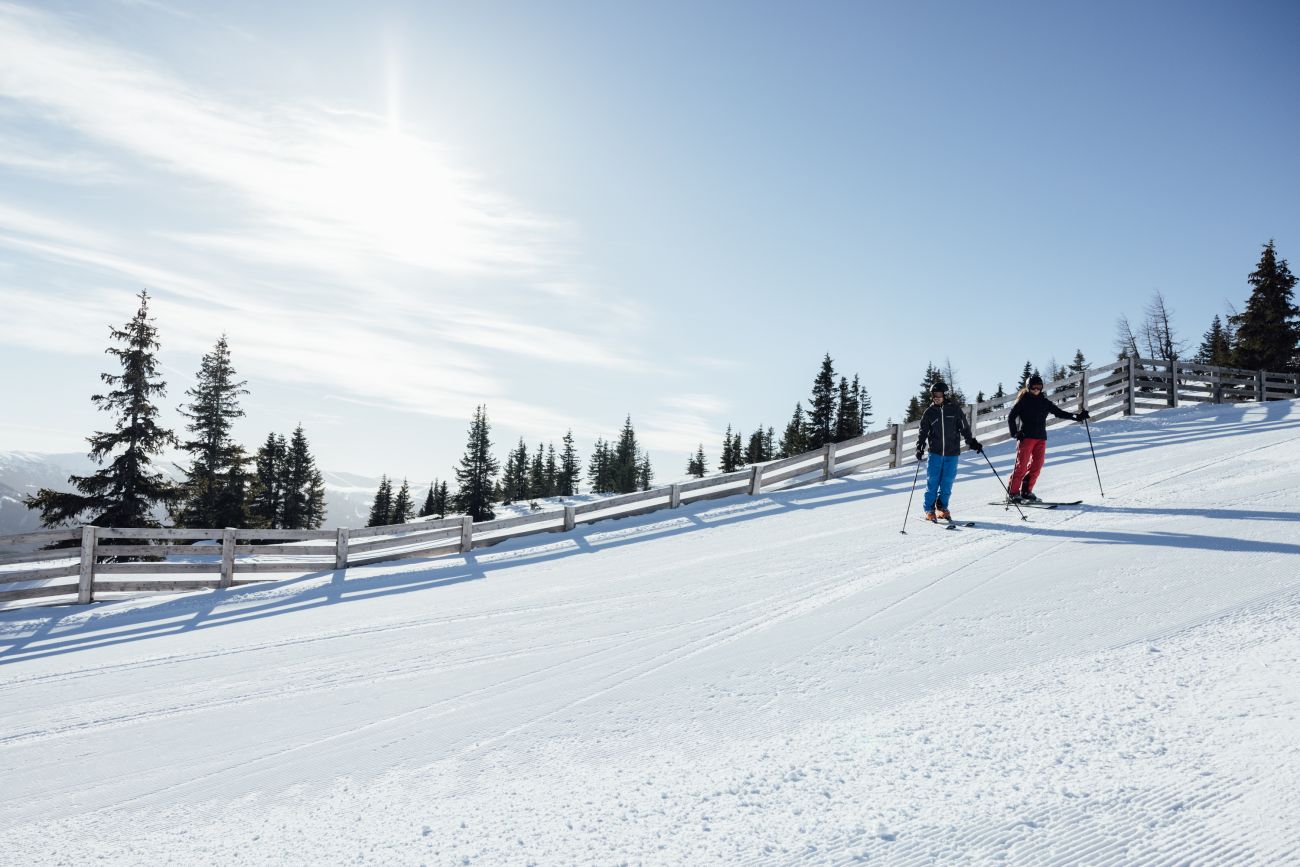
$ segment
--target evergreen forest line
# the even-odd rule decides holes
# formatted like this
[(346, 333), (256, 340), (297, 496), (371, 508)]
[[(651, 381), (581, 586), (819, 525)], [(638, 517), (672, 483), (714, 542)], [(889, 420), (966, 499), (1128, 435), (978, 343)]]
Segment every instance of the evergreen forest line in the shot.
[[(149, 293), (142, 291), (136, 315), (121, 328), (110, 328), (110, 353), (122, 370), (100, 374), (109, 390), (91, 397), (97, 408), (113, 416), (113, 429), (90, 435), (91, 458), (103, 468), (89, 475), (69, 477), (75, 493), (43, 489), (25, 499), (28, 508), (39, 510), (45, 527), (60, 526), (80, 520), (101, 527), (160, 527), (154, 512), (161, 506), (172, 526), (188, 528), (236, 527), (278, 529), (316, 529), (324, 522), (324, 483), (301, 423), (288, 436), (272, 431), (252, 456), (232, 438), (233, 422), (244, 415), (239, 399), (249, 393), (235, 372), (225, 334), (203, 358), (194, 384), (179, 411), (186, 420), (184, 440), (158, 423), (158, 402), (167, 392), (159, 373), (157, 329), (148, 311)], [(456, 488), (435, 477), (417, 510), (407, 477), (393, 490), (396, 477), (382, 476), (368, 518), (369, 527), (405, 523), (413, 517), (442, 517), (454, 511), (481, 521), (495, 518), (495, 507), (579, 494), (584, 475), (589, 494), (618, 494), (650, 489), (655, 475), (648, 451), (642, 448), (629, 414), (616, 439), (597, 438), (584, 472), (570, 429), (560, 440), (530, 447), (522, 437), (508, 452), (504, 464), (494, 456), (486, 405), (479, 405), (471, 421), (465, 450), (453, 472)], [(1247, 282), (1252, 287), (1244, 310), (1215, 316), (1191, 360), (1207, 364), (1284, 372), (1300, 370), (1300, 311), (1294, 303), (1295, 277), (1269, 240)], [(758, 425), (747, 437), (728, 424), (718, 450), (718, 470), (724, 473), (859, 437), (868, 431), (873, 414), (872, 400), (859, 375), (838, 375), (828, 352), (814, 378), (806, 410), (799, 400), (779, 439), (771, 426)], [(1167, 299), (1156, 291), (1136, 329), (1125, 315), (1117, 320), (1116, 358), (1181, 359), (1188, 346), (1175, 329)], [(929, 403), (930, 386), (941, 380), (947, 384), (949, 401), (968, 402), (950, 360), (940, 367), (928, 361), (919, 387), (903, 410), (903, 422), (915, 421)], [(1015, 385), (1022, 390), (1031, 376), (1042, 376), (1055, 396), (1071, 387), (1049, 385), (1092, 367), (1079, 348), (1064, 366), (1051, 359), (1042, 371), (1027, 359)], [(171, 482), (153, 463), (171, 445), (187, 457), (180, 482)], [(703, 478), (710, 468), (702, 442), (686, 462), (685, 474)], [(999, 382), (989, 398), (1005, 397), (1004, 384)], [(974, 402), (987, 399), (981, 389)]]

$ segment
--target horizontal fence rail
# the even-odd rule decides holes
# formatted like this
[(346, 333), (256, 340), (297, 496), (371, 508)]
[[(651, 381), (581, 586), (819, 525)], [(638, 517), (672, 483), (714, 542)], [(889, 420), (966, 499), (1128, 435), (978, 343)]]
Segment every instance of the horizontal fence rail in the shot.
[[(910, 421), (811, 451), (729, 472), (622, 495), (478, 523), (464, 516), (386, 526), (333, 530), (129, 528), (76, 527), (0, 536), (0, 604), (18, 600), (43, 599), (92, 603), (97, 593), (186, 592), (250, 584), (269, 579), (238, 576), (261, 575), (289, 576), (322, 573), (401, 559), (463, 554), (513, 538), (544, 532), (567, 532), (582, 524), (652, 512), (719, 497), (751, 494), (907, 463), (916, 449), (919, 423)], [(1222, 403), (1300, 398), (1300, 375), (1228, 368), (1181, 361), (1135, 358), (1095, 367), (1046, 384), (1044, 393), (1066, 412), (1087, 409), (1093, 420), (1192, 403)], [(1017, 395), (1008, 395), (964, 406), (974, 437), (987, 447), (1012, 439), (1007, 421)], [(1068, 421), (1050, 417), (1049, 428)]]

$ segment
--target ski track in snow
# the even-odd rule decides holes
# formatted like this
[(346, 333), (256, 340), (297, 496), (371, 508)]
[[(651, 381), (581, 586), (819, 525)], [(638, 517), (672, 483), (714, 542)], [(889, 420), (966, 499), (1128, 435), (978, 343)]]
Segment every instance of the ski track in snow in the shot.
[[(1300, 406), (1188, 407), (1092, 427), (1108, 496), (1101, 500), (1084, 430), (1053, 427), (1041, 489), (1085, 496), (1083, 507), (1018, 515), (982, 504), (1000, 491), (984, 460), (963, 459), (953, 503), (980, 526), (960, 533), (899, 535), (912, 467), (705, 504), (502, 545), (468, 557), (410, 562), (212, 594), (0, 613), (0, 848), (21, 863), (474, 863), (1032, 864), (1277, 864), (1300, 858), (1300, 580)], [(989, 450), (1005, 480), (1012, 457), (1008, 446)]]

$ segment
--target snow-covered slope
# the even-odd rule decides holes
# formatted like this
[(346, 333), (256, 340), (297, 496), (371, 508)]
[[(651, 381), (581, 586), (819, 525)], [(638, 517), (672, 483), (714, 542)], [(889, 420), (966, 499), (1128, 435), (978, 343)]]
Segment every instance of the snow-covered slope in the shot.
[[(999, 485), (979, 456), (964, 456), (952, 507), (979, 527), (950, 532), (912, 520), (900, 535), (912, 468), (601, 524), (454, 557), (196, 596), (0, 613), (0, 850), (16, 863), (655, 863), (1093, 863), (1282, 863), (1300, 856), (1300, 535), (1300, 408), (1279, 404), (1188, 408), (1093, 426), (1106, 497), (1101, 500), (1082, 427), (1053, 431), (1040, 493), (1088, 500), (1082, 508), (1030, 512), (1028, 523), (992, 504)], [(989, 450), (1005, 479), (1010, 447)]]

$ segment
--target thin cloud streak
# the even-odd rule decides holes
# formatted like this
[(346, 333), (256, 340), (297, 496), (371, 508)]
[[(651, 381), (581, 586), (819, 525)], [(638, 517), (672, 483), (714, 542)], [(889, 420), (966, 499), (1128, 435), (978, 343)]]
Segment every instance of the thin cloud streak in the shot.
[[(103, 328), (129, 315), (131, 293), (148, 288), (168, 347), (204, 353), (222, 331), (231, 335), (244, 374), (321, 387), (408, 411), (462, 418), (486, 400), (511, 427), (542, 432), (567, 421), (563, 416), (512, 398), (496, 370), (501, 353), (573, 367), (646, 371), (649, 365), (621, 337), (644, 317), (638, 305), (596, 291), (572, 274), (577, 227), (534, 213), (488, 186), (482, 176), (457, 165), (448, 150), (393, 130), (384, 118), (356, 111), (284, 105), (245, 107), (191, 87), (140, 57), (78, 32), (54, 15), (0, 2), (0, 93), (9, 101), (8, 116), (69, 131), (103, 150), (35, 157), (11, 137), (0, 140), (0, 168), (68, 183), (103, 167), (102, 179), (167, 173), (190, 182), (175, 188), (177, 206), (201, 208), (178, 229), (143, 206), (107, 229), (0, 205), (0, 245), (36, 261), (122, 280), (114, 293), (93, 280), (47, 300), (15, 283), (0, 286), (0, 301), (21, 312), (24, 334), (6, 325), (0, 340), (68, 351), (99, 351)], [(68, 326), (72, 306), (83, 311)]]

